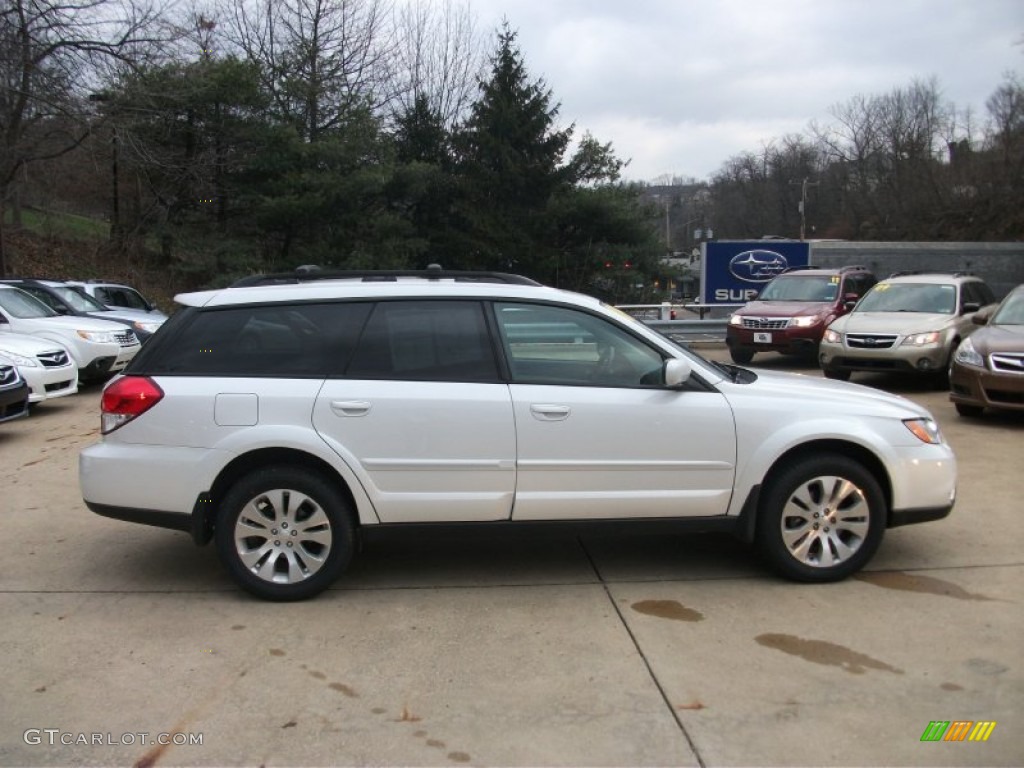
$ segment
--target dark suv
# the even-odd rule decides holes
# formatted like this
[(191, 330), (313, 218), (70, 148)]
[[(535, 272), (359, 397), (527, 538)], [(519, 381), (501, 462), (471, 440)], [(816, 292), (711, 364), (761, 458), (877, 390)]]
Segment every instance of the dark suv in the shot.
[(836, 269), (799, 268), (780, 274), (766, 285), (755, 301), (750, 302), (731, 315), (727, 329), (726, 340), (733, 361), (740, 364), (749, 363), (756, 352), (771, 351), (814, 358), (825, 330), (832, 321), (848, 312), (860, 297), (878, 281), (865, 266), (847, 266)]

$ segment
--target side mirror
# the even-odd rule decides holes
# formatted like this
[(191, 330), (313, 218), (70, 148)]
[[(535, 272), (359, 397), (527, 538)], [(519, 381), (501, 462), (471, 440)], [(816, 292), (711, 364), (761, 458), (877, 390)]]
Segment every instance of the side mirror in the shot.
[(981, 326), (987, 325), (992, 313), (991, 309), (986, 311), (979, 311), (974, 314), (971, 319), (974, 324)]
[(688, 380), (692, 372), (692, 368), (689, 362), (685, 360), (676, 358), (670, 358), (664, 362), (664, 378), (665, 386), (669, 388), (678, 388), (685, 384)]
[(856, 304), (860, 297), (857, 293), (848, 293), (844, 295), (844, 306), (846, 310), (850, 310)]

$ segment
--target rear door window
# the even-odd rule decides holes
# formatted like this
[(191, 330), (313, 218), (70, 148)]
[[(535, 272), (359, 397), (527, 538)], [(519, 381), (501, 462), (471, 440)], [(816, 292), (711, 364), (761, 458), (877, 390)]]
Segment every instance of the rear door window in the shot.
[(347, 378), (437, 381), (491, 382), (500, 380), (494, 347), (489, 334), (482, 305), (475, 301), (383, 301), (377, 304), (367, 323), (346, 373)]

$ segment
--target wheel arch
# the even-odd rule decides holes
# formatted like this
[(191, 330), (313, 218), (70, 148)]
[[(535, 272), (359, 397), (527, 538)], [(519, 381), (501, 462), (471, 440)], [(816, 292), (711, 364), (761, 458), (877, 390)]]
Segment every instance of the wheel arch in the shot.
[(344, 478), (329, 463), (314, 455), (294, 448), (262, 448), (240, 455), (227, 464), (217, 476), (208, 492), (203, 494), (197, 502), (193, 514), (192, 535), (197, 544), (204, 545), (212, 539), (220, 504), (231, 487), (244, 476), (269, 467), (293, 466), (311, 471), (321, 476), (333, 485), (354, 514), (352, 522), (354, 529), (358, 529), (362, 523), (359, 505), (352, 490)]
[[(882, 491), (886, 506), (886, 520), (887, 528), (891, 518), (892, 496), (892, 487), (891, 480), (883, 462), (877, 455), (863, 446), (848, 441), (823, 439), (813, 441), (792, 447), (776, 459), (765, 474), (761, 484), (761, 488), (768, 488), (782, 471), (806, 459), (819, 457), (825, 454), (841, 455), (858, 462), (873, 476)], [(759, 515), (755, 515), (754, 528), (759, 524)], [(760, 498), (757, 505), (760, 511)]]

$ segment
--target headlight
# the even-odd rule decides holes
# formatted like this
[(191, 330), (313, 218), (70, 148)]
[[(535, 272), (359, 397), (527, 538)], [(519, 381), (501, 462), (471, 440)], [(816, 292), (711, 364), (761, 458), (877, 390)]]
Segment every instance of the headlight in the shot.
[(838, 344), (842, 342), (842, 336), (839, 332), (829, 329), (824, 332), (824, 341), (831, 343)]
[(927, 332), (925, 333), (915, 334), (907, 337), (903, 340), (902, 345), (924, 346), (930, 344), (935, 344), (939, 342), (941, 338), (941, 332)]
[(743, 317), (740, 315), (735, 314), (731, 315), (728, 323), (734, 326), (738, 326), (742, 325)]
[(940, 444), (943, 440), (937, 424), (931, 418), (919, 418), (917, 419), (908, 419), (903, 422), (908, 429), (921, 441), (928, 444)]
[(970, 338), (968, 338), (961, 343), (956, 352), (954, 358), (957, 363), (978, 367), (984, 367), (984, 361), (981, 355), (976, 351)]
[(38, 361), (33, 358), (24, 356), (7, 350), (0, 349), (0, 354), (9, 359), (16, 365), (20, 367), (39, 367)]
[(132, 325), (136, 330), (151, 334), (156, 332), (162, 323), (158, 322), (153, 322), (135, 321)]
[(794, 317), (790, 319), (788, 325), (792, 327), (806, 328), (818, 324), (821, 319), (819, 316), (802, 316), (800, 317)]
[(82, 338), (88, 341), (96, 343), (116, 343), (115, 334), (109, 331), (103, 332), (77, 330), (77, 334)]

